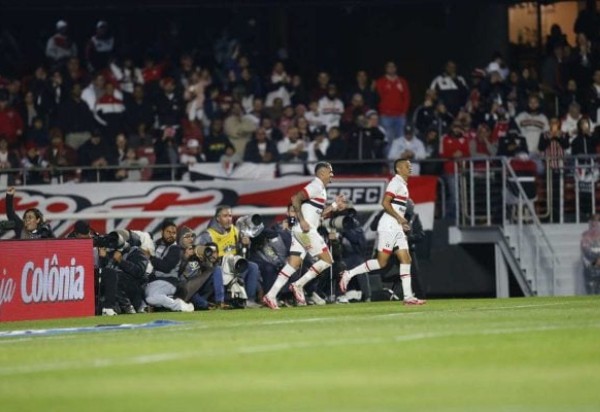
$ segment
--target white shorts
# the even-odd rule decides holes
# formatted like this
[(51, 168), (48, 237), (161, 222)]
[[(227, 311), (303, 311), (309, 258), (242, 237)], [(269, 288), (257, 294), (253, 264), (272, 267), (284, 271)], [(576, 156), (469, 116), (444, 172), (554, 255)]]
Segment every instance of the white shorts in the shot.
[(402, 250), (409, 250), (406, 236), (403, 231), (377, 231), (377, 248), (378, 252), (382, 252), (388, 254), (392, 254), (395, 248)]
[(312, 229), (308, 232), (292, 231), (292, 240), (290, 250), (290, 254), (300, 255), (303, 259), (307, 252), (312, 256), (317, 256), (323, 253), (329, 253), (329, 249), (322, 236), (318, 233), (316, 229)]

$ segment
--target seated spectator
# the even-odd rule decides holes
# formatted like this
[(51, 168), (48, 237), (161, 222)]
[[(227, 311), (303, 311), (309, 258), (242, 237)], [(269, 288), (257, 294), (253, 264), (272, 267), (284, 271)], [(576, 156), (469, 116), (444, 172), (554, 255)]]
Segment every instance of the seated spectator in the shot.
[(295, 114), (294, 109), (291, 105), (284, 107), (283, 112), (278, 124), (278, 128), (284, 136), (288, 134), (288, 129), (294, 125), (295, 119)]
[[(379, 125), (379, 115), (374, 111), (369, 111), (366, 116), (358, 116), (356, 129), (351, 134), (349, 138), (349, 143), (347, 155), (349, 159), (358, 160), (366, 160), (385, 159), (385, 148), (388, 140), (385, 134), (385, 129)], [(373, 173), (380, 169), (380, 165), (372, 164), (368, 167)]]
[(297, 74), (292, 75), (292, 79), (288, 89), (290, 93), (291, 103), (295, 106), (300, 104), (304, 105), (308, 103), (309, 99), (308, 93), (305, 87), (303, 80), (301, 76)]
[(320, 111), (318, 101), (310, 101), (309, 106), (309, 110), (305, 113), (305, 117), (309, 124), (309, 129), (310, 127), (311, 132), (316, 133), (321, 131), (321, 129), (326, 129), (326, 119)]
[(143, 85), (144, 81), (141, 69), (135, 66), (133, 59), (129, 56), (125, 56), (121, 63), (116, 59), (112, 58), (109, 67), (111, 77), (116, 83), (117, 88), (123, 92), (126, 96), (130, 96), (134, 91), (135, 86), (139, 85)]
[(514, 157), (518, 153), (529, 153), (528, 145), (527, 141), (524, 137), (520, 135), (519, 130), (514, 127), (509, 129), (505, 135), (499, 139), (498, 143), (498, 147), (497, 156), (505, 156), (510, 158)]
[(308, 143), (304, 140), (307, 147), (308, 159), (307, 157), (308, 162), (312, 163), (316, 163), (327, 159), (327, 152), (329, 148), (330, 143), (328, 137), (323, 133), (321, 133), (316, 135), (315, 139)]
[(349, 105), (345, 109), (341, 119), (341, 130), (346, 133), (351, 132), (355, 128), (356, 120), (360, 115), (364, 115), (370, 110), (365, 104), (362, 95), (357, 92), (352, 98)]
[(182, 97), (178, 91), (175, 83), (173, 79), (169, 77), (162, 80), (160, 83), (162, 91), (158, 93), (155, 103), (156, 109), (156, 114), (159, 128), (170, 128), (177, 133), (173, 136), (177, 142), (181, 142), (180, 121), (184, 115), (185, 105)]
[(328, 131), (332, 127), (340, 127), (341, 118), (344, 112), (344, 104), (338, 97), (337, 85), (330, 83), (327, 88), (327, 94), (318, 100), (318, 111), (321, 115), (324, 124)]
[(349, 103), (355, 94), (360, 94), (366, 107), (371, 108), (376, 108), (378, 99), (375, 90), (375, 83), (369, 79), (367, 72), (364, 70), (360, 70), (356, 72), (355, 83), (350, 87), (348, 92), (345, 101)]
[(415, 130), (411, 124), (407, 124), (404, 129), (404, 135), (398, 139), (394, 139), (388, 152), (387, 159), (394, 161), (399, 158), (408, 159), (411, 161), (411, 175), (420, 175), (420, 161), (426, 157), (425, 147), (423, 143), (420, 139), (415, 137)]
[(282, 106), (287, 106), (291, 104), (291, 101), (289, 91), (291, 79), (285, 69), (283, 62), (278, 61), (274, 64), (267, 86), (267, 95), (265, 101), (265, 107), (269, 108), (273, 106), (276, 99), (280, 99)]
[(50, 142), (48, 131), (45, 126), (44, 122), (42, 118), (36, 116), (32, 122), (32, 127), (26, 132), (25, 137), (26, 142), (30, 142), (34, 144), (37, 148), (44, 148), (48, 146)]
[(56, 126), (64, 133), (65, 141), (72, 149), (76, 150), (91, 137), (91, 132), (94, 128), (95, 122), (91, 111), (88, 105), (81, 99), (81, 88), (79, 84), (74, 84), (70, 93), (70, 97), (58, 106), (57, 113)]
[(125, 127), (125, 106), (122, 99), (122, 93), (115, 89), (113, 83), (107, 83), (104, 90), (104, 94), (97, 99), (94, 111), (94, 114), (96, 121), (104, 127), (104, 133), (110, 141), (114, 141), (115, 136)]
[(266, 116), (266, 111), (264, 107), (264, 102), (262, 98), (254, 97), (251, 110), (246, 113), (243, 118), (250, 120), (258, 127), (260, 124), (262, 118)]
[(280, 129), (275, 126), (273, 120), (269, 117), (265, 117), (261, 119), (261, 127), (264, 129), (268, 139), (269, 139), (275, 143), (277, 143), (282, 140), (284, 136)]
[(317, 81), (316, 87), (311, 90), (309, 97), (311, 101), (319, 101), (323, 97), (327, 95), (328, 91), (328, 87), (330, 83), (331, 77), (329, 73), (325, 71), (320, 71), (317, 75)]
[[(344, 160), (349, 159), (348, 152), (349, 154), (349, 149), (347, 141), (343, 138), (339, 128), (335, 127), (330, 129), (327, 133), (327, 140), (329, 141), (329, 145), (326, 151), (326, 159), (331, 161), (340, 160)], [(344, 170), (349, 169), (348, 165), (340, 165), (340, 167), (336, 167), (337, 170)]]
[(566, 88), (559, 96), (559, 112), (561, 116), (563, 116), (568, 113), (570, 106), (575, 103), (578, 104), (584, 103), (584, 101), (580, 95), (578, 85), (574, 79), (569, 79), (567, 83)]
[(8, 220), (13, 223), (16, 236), (19, 239), (38, 239), (53, 238), (55, 237), (49, 224), (44, 219), (42, 212), (36, 208), (30, 208), (25, 211), (22, 219), (15, 213), (14, 204), (14, 197), (16, 192), (15, 188), (11, 186), (6, 190), (6, 213)]
[(246, 145), (250, 140), (256, 129), (256, 125), (251, 121), (243, 117), (242, 107), (239, 102), (233, 102), (230, 115), (224, 120), (224, 129), (225, 133), (235, 148), (237, 153), (244, 153)]
[(178, 147), (175, 138), (176, 132), (174, 128), (170, 127), (166, 127), (160, 131), (160, 137), (155, 140), (154, 147), (154, 151), (156, 155), (155, 164), (161, 166), (153, 170), (152, 180), (157, 181), (173, 180), (178, 178), (181, 174), (179, 158)]
[(204, 154), (205, 152), (207, 162), (218, 162), (228, 146), (233, 146), (230, 140), (228, 139), (223, 130), (223, 120), (219, 118), (214, 118), (210, 125), (209, 132), (204, 139)]
[(145, 94), (143, 85), (136, 84), (133, 89), (133, 94), (125, 96), (125, 123), (127, 130), (131, 133), (135, 132), (139, 130), (139, 125), (142, 124), (145, 126), (145, 130), (150, 130), (154, 121), (154, 112), (152, 106), (146, 97)]
[(221, 157), (220, 156), (219, 162), (221, 166), (221, 170), (224, 172), (226, 176), (230, 176), (233, 172), (236, 167), (242, 163), (242, 160), (238, 153), (236, 153), (233, 145), (230, 145), (225, 148), (225, 151)]
[(579, 121), (582, 117), (580, 105), (576, 102), (572, 102), (568, 107), (568, 111), (566, 115), (562, 120), (562, 122), (558, 122), (562, 125), (560, 131), (567, 134), (569, 137), (569, 139), (573, 139), (577, 134), (577, 125)]
[(259, 127), (255, 133), (253, 138), (247, 145), (244, 154), (243, 160), (247, 162), (258, 163), (276, 163), (279, 159), (279, 152), (276, 144), (272, 140), (267, 138), (267, 132), (263, 127)]
[(131, 182), (144, 180), (143, 175), (143, 169), (147, 167), (149, 163), (148, 158), (138, 156), (135, 148), (130, 147), (126, 149), (125, 157), (119, 161), (119, 166), (125, 167), (123, 169), (119, 169), (116, 173), (116, 180), (123, 181)]
[(571, 154), (574, 156), (579, 156), (575, 163), (578, 178), (580, 203), (580, 212), (584, 219), (588, 219), (592, 213), (593, 197), (595, 194), (595, 184), (598, 179), (598, 168), (596, 163), (595, 167), (589, 157), (597, 154), (600, 141), (598, 135), (592, 133), (592, 125), (589, 119), (584, 117), (579, 120), (577, 136), (571, 142)]

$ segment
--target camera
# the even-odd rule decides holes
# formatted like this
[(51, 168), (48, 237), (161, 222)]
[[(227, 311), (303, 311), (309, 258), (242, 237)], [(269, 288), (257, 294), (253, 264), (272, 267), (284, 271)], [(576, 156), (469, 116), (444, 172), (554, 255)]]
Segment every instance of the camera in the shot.
[(93, 246), (106, 248), (110, 250), (117, 250), (122, 251), (135, 246), (141, 246), (141, 242), (140, 235), (136, 231), (124, 230), (116, 230), (104, 235), (97, 235), (93, 237)]
[(242, 273), (246, 271), (248, 267), (248, 261), (244, 258), (240, 256), (234, 255), (224, 255), (222, 262), (223, 275), (225, 276), (229, 275), (230, 276), (239, 277)]
[(12, 221), (8, 220), (0, 220), (0, 231), (5, 231), (12, 230), (16, 228), (16, 223)]
[(218, 246), (214, 243), (208, 243), (205, 245), (199, 245), (194, 248), (194, 253), (197, 258), (201, 261), (214, 263), (218, 257)]
[(322, 225), (324, 227), (329, 231), (331, 230), (340, 231), (349, 230), (354, 228), (358, 226), (359, 222), (355, 219), (356, 213), (356, 209), (350, 208), (335, 214), (330, 218), (323, 220)]
[(243, 216), (237, 219), (236, 224), (237, 229), (238, 228), (239, 232), (250, 238), (253, 238), (259, 235), (264, 229), (264, 225), (263, 220), (261, 215), (257, 214)]

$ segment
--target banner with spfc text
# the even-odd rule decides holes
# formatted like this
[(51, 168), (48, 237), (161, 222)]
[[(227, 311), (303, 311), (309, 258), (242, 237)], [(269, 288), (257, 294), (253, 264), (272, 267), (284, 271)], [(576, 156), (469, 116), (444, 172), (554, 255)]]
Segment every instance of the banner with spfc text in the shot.
[(91, 239), (0, 241), (0, 321), (10, 321), (93, 316), (95, 311), (93, 246)]

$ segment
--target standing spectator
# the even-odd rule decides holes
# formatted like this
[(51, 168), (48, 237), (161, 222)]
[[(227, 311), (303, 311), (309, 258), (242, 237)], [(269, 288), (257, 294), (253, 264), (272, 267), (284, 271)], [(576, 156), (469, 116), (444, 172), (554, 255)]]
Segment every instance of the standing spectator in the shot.
[(18, 112), (11, 106), (8, 100), (9, 96), (6, 90), (0, 89), (0, 136), (4, 136), (10, 149), (15, 148), (20, 144), (24, 129), (24, 124), (22, 119)]
[(571, 139), (576, 137), (578, 129), (577, 125), (579, 121), (582, 117), (580, 105), (576, 102), (572, 102), (568, 107), (568, 111), (566, 115), (560, 123), (560, 128), (561, 132), (566, 134)]
[(349, 105), (345, 108), (344, 112), (341, 118), (341, 129), (346, 133), (350, 132), (354, 129), (358, 116), (367, 114), (366, 113), (370, 110), (365, 104), (363, 97), (359, 92), (353, 95)]
[(225, 152), (225, 149), (230, 146), (233, 146), (230, 140), (228, 139), (223, 130), (223, 120), (219, 118), (215, 118), (211, 123), (209, 133), (204, 139), (204, 154), (205, 152), (207, 162), (218, 162), (221, 157)]
[[(330, 129), (327, 133), (327, 137), (329, 144), (325, 154), (327, 160), (333, 161), (338, 160), (345, 160), (349, 158), (348, 153), (348, 143), (342, 136), (339, 128), (334, 127)], [(345, 170), (347, 167), (347, 165), (340, 165), (339, 169)]]
[[(359, 116), (357, 120), (357, 126), (353, 133), (349, 136), (349, 145), (347, 154), (349, 159), (356, 160), (370, 160), (385, 159), (386, 140), (385, 130), (379, 124), (379, 115), (374, 111), (369, 111), (366, 116)], [(366, 166), (366, 170), (372, 173), (376, 173), (381, 171), (381, 164), (373, 163)]]
[(542, 64), (541, 71), (541, 81), (542, 89), (546, 94), (550, 94), (548, 100), (552, 100), (554, 96), (559, 95), (564, 88), (567, 78), (568, 63), (564, 55), (564, 51), (565, 47), (557, 44), (554, 48), (553, 53), (547, 57)]
[(594, 71), (593, 79), (593, 83), (588, 90), (588, 94), (586, 97), (588, 100), (588, 112), (591, 119), (595, 124), (600, 124), (600, 68)]
[(95, 110), (95, 119), (104, 127), (105, 135), (112, 141), (119, 132), (124, 129), (125, 121), (125, 106), (122, 97), (122, 93), (115, 89), (113, 83), (107, 83), (105, 87), (105, 93), (96, 101)]
[(600, 214), (595, 214), (590, 218), (589, 225), (589, 229), (582, 234), (581, 245), (582, 258), (584, 269), (584, 277), (586, 292), (589, 294), (600, 294)]
[[(94, 75), (92, 82), (86, 87), (82, 90), (81, 95), (81, 99), (88, 105), (89, 109), (93, 112), (95, 111), (97, 100), (105, 94), (106, 78), (102, 73), (98, 72), (98, 73)], [(119, 98), (123, 97), (119, 91)]]
[[(167, 128), (172, 128), (176, 133), (180, 128), (180, 123), (183, 116), (185, 106), (182, 98), (178, 92), (174, 80), (171, 78), (166, 78), (161, 81), (162, 93), (159, 94), (156, 101), (156, 113), (159, 127), (164, 129)], [(179, 142), (181, 136), (176, 135), (174, 138)]]
[(110, 32), (106, 21), (101, 20), (96, 23), (96, 32), (87, 43), (85, 51), (86, 57), (90, 71), (102, 70), (108, 66), (109, 59), (114, 50), (115, 44), (114, 38)]
[(598, 64), (598, 57), (597, 52), (593, 50), (591, 41), (586, 36), (584, 33), (578, 33), (576, 41), (576, 46), (571, 54), (569, 58), (569, 73), (579, 86), (586, 89), (590, 86), (594, 70)]
[(109, 66), (110, 72), (114, 81), (118, 84), (118, 89), (127, 95), (131, 95), (133, 93), (135, 85), (143, 85), (144, 80), (141, 69), (135, 66), (133, 59), (129, 56), (126, 56), (120, 66), (115, 58), (112, 60)]
[(310, 127), (311, 132), (315, 133), (321, 131), (325, 131), (325, 123), (326, 119), (325, 118), (320, 111), (318, 101), (311, 101), (309, 104), (309, 110), (305, 113), (305, 117), (309, 124), (309, 129)]
[(280, 98), (284, 107), (291, 104), (289, 89), (291, 80), (285, 69), (283, 62), (277, 61), (274, 65), (272, 71), (267, 87), (267, 95), (265, 101), (265, 106), (269, 107), (273, 106), (275, 99)]
[(437, 97), (436, 91), (432, 89), (428, 89), (425, 93), (425, 97), (423, 103), (414, 110), (413, 117), (413, 124), (415, 128), (418, 135), (423, 135), (427, 129), (431, 126), (434, 120), (435, 116), (435, 112)]
[(407, 81), (402, 77), (398, 76), (396, 64), (392, 61), (388, 61), (385, 66), (385, 74), (376, 81), (376, 88), (379, 98), (379, 113), (381, 116), (381, 124), (386, 131), (386, 135), (390, 141), (400, 136), (403, 132), (406, 121), (406, 116), (410, 106), (411, 100), (410, 92)]
[(346, 101), (349, 102), (353, 99), (356, 94), (361, 94), (364, 104), (369, 108), (376, 108), (378, 99), (377, 94), (375, 91), (375, 83), (370, 80), (366, 71), (364, 70), (357, 70), (355, 78), (355, 82), (349, 89), (347, 96)]
[(71, 91), (70, 96), (67, 100), (58, 107), (57, 115), (56, 126), (62, 130), (65, 136), (66, 143), (72, 148), (76, 150), (90, 138), (90, 133), (94, 126), (94, 121), (92, 113), (87, 105), (81, 98), (81, 88), (79, 84), (74, 84)]
[(401, 159), (399, 158), (411, 160), (411, 175), (415, 176), (420, 175), (420, 160), (424, 159), (426, 156), (425, 148), (423, 143), (419, 138), (415, 137), (415, 131), (412, 125), (407, 124), (404, 129), (404, 135), (398, 139), (395, 139), (392, 143), (388, 152), (387, 158), (390, 160)]
[(327, 95), (328, 91), (328, 87), (331, 79), (330, 74), (326, 71), (320, 71), (317, 75), (317, 84), (315, 88), (311, 90), (309, 97), (311, 101), (319, 101), (323, 97)]
[(280, 174), (281, 176), (292, 175), (304, 175), (305, 163), (308, 157), (308, 154), (305, 142), (300, 139), (297, 127), (293, 127), (288, 130), (288, 134), (284, 139), (277, 143), (277, 149), (279, 153), (280, 159), (283, 163), (279, 165)]
[(421, 175), (428, 175), (441, 176), (443, 167), (442, 162), (436, 160), (440, 159), (439, 151), (440, 147), (440, 141), (438, 131), (436, 127), (431, 127), (426, 130), (424, 136), (425, 158), (421, 165)]
[(463, 77), (457, 74), (457, 67), (455, 62), (450, 60), (445, 64), (444, 72), (433, 80), (429, 88), (436, 91), (438, 99), (444, 102), (449, 112), (454, 116), (456, 116), (459, 110), (466, 104), (468, 92), (468, 88), (466, 82)]
[(578, 123), (578, 131), (577, 136), (571, 141), (571, 154), (574, 156), (581, 156), (585, 158), (576, 159), (576, 173), (578, 173), (580, 204), (580, 211), (584, 219), (588, 219), (592, 213), (592, 198), (595, 194), (595, 184), (598, 179), (598, 165), (592, 166), (591, 159), (585, 157), (596, 155), (598, 151), (599, 140), (597, 135), (592, 134), (592, 126), (589, 118), (581, 118)]
[(342, 115), (344, 112), (344, 105), (337, 95), (337, 85), (330, 83), (327, 88), (327, 94), (318, 101), (318, 110), (327, 130), (333, 127), (340, 127), (340, 122)]
[(446, 213), (446, 218), (456, 220), (458, 211), (456, 209), (457, 198), (458, 194), (456, 188), (456, 180), (459, 176), (461, 166), (458, 160), (462, 158), (469, 157), (470, 151), (468, 139), (464, 135), (460, 122), (456, 120), (452, 123), (451, 132), (442, 137), (440, 145), (440, 157), (448, 160), (444, 164), (444, 174), (448, 195)]
[(152, 180), (157, 181), (165, 181), (177, 179), (180, 174), (179, 165), (179, 160), (178, 147), (175, 138), (176, 130), (172, 127), (167, 127), (162, 129), (160, 138), (157, 138), (154, 144), (154, 152), (156, 155), (156, 159), (155, 164), (162, 166), (153, 170)]
[(130, 95), (125, 95), (125, 123), (127, 130), (131, 133), (137, 131), (140, 124), (144, 124), (145, 130), (150, 130), (154, 122), (154, 112), (152, 107), (145, 95), (144, 88), (142, 85), (136, 84), (133, 89), (133, 93)]
[(76, 166), (76, 153), (72, 148), (64, 143), (63, 135), (60, 129), (54, 128), (49, 131), (50, 141), (50, 146), (44, 151), (44, 157), (48, 164), (50, 171), (51, 183), (62, 183), (66, 180), (73, 178), (73, 172), (60, 170), (59, 168)]
[(538, 96), (530, 96), (528, 102), (528, 109), (518, 114), (514, 120), (519, 129), (521, 134), (525, 137), (530, 152), (537, 153), (537, 144), (542, 133), (549, 130), (549, 125), (547, 117), (540, 109), (540, 102)]
[(22, 158), (20, 163), (23, 170), (23, 184), (30, 185), (36, 185), (49, 183), (49, 179), (46, 168), (47, 168), (48, 164), (40, 154), (38, 147), (32, 142), (28, 142), (25, 146), (25, 154)]
[(538, 145), (539, 152), (545, 157), (546, 168), (551, 171), (552, 187), (551, 207), (552, 211), (551, 214), (553, 223), (559, 223), (560, 209), (560, 180), (564, 165), (564, 160), (565, 152), (569, 147), (569, 136), (567, 132), (561, 129), (561, 122), (556, 118), (550, 118), (550, 130), (541, 134)]
[(66, 66), (62, 72), (63, 79), (64, 83), (64, 89), (71, 92), (73, 85), (78, 84), (82, 85), (89, 83), (89, 78), (85, 70), (81, 66), (80, 58), (72, 57), (67, 60)]
[(94, 182), (114, 180), (114, 170), (110, 170), (106, 169), (107, 166), (116, 165), (116, 161), (111, 154), (110, 150), (99, 130), (95, 130), (91, 135), (89, 140), (79, 147), (77, 156), (79, 165), (85, 169), (81, 171), (81, 182)]
[(577, 34), (582, 33), (593, 42), (596, 42), (600, 40), (600, 15), (597, 10), (596, 0), (586, 0), (586, 5), (585, 9), (581, 10), (578, 15), (574, 24), (574, 32)]
[(279, 161), (279, 152), (275, 143), (267, 137), (267, 132), (263, 127), (259, 127), (256, 131), (253, 139), (248, 142), (245, 149), (243, 160), (248, 162), (257, 163), (273, 163)]
[(252, 121), (247, 119), (242, 116), (243, 114), (241, 103), (235, 101), (232, 105), (230, 115), (224, 120), (224, 130), (227, 136), (233, 144), (237, 153), (244, 153), (245, 149), (247, 143), (256, 129), (256, 125)]
[[(584, 103), (584, 101), (581, 97), (579, 92), (579, 88), (576, 81), (573, 79), (569, 79), (566, 88), (563, 92), (559, 97), (559, 116), (563, 116), (569, 111), (570, 105), (574, 103), (580, 106), (579, 108), (580, 112), (581, 110), (580, 102)], [(587, 88), (589, 89), (589, 85)]]
[(309, 97), (304, 84), (301, 76), (297, 74), (292, 76), (291, 83), (289, 89), (291, 99), (291, 103), (296, 106), (297, 105), (302, 104), (304, 105), (308, 103)]
[(73, 40), (68, 36), (68, 25), (66, 21), (61, 20), (56, 23), (56, 33), (49, 38), (46, 45), (45, 53), (50, 62), (52, 69), (58, 68), (64, 64), (66, 60), (72, 57), (76, 57), (78, 52), (77, 46)]

